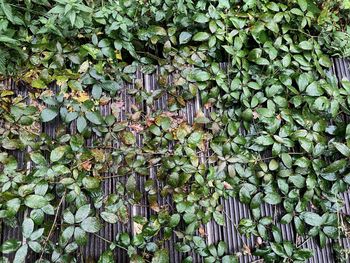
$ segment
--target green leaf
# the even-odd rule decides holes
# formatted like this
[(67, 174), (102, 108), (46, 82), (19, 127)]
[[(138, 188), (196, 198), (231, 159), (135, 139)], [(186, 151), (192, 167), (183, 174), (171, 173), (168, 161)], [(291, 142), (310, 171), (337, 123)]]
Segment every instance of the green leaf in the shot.
[(23, 220), (22, 227), (22, 233), (25, 238), (29, 238), (32, 233), (33, 233), (34, 229), (34, 221), (30, 218), (26, 218)]
[(94, 177), (90, 176), (86, 177), (84, 177), (82, 181), (84, 187), (89, 190), (98, 188), (100, 185), (100, 180)]
[(312, 50), (313, 48), (313, 44), (308, 41), (301, 41), (303, 42), (299, 43), (299, 47), (304, 50)]
[(331, 61), (327, 55), (322, 54), (319, 59), (318, 61), (320, 64), (321, 65), (327, 68), (328, 68), (332, 66), (332, 62)]
[(194, 79), (197, 81), (206, 81), (210, 79), (210, 74), (208, 72), (200, 70), (196, 71), (195, 70)]
[(153, 124), (149, 127), (149, 129), (154, 135), (159, 136), (161, 135), (161, 131), (159, 127)]
[(94, 85), (92, 89), (92, 92), (91, 92), (94, 99), (100, 99), (100, 98), (102, 94), (102, 89), (100, 85)]
[(102, 226), (99, 220), (95, 217), (87, 217), (81, 224), (81, 228), (85, 231), (89, 233), (95, 233), (99, 231), (102, 227)]
[(83, 132), (87, 125), (86, 119), (82, 116), (80, 116), (79, 118), (78, 116), (77, 123), (77, 129), (79, 133), (82, 133)]
[(7, 254), (11, 253), (15, 251), (21, 246), (21, 242), (15, 239), (9, 239), (5, 241), (3, 241), (5, 242), (1, 245), (0, 250), (2, 253)]
[(105, 221), (109, 223), (113, 224), (117, 223), (118, 219), (117, 215), (115, 213), (105, 212), (105, 211), (101, 213), (101, 216), (104, 220)]
[(30, 195), (26, 197), (24, 202), (27, 207), (35, 209), (43, 208), (45, 206), (49, 204), (49, 203), (43, 196), (35, 195)]
[(30, 157), (33, 162), (38, 165), (42, 165), (42, 166), (47, 164), (46, 160), (42, 154), (36, 152), (32, 152), (31, 154), (30, 152)]
[(0, 5), (3, 12), (8, 20), (12, 23), (14, 23), (13, 17), (14, 17), (13, 15), (11, 6), (7, 3), (6, 4), (5, 0), (0, 0)]
[(323, 231), (329, 238), (336, 239), (338, 238), (338, 228), (334, 226), (326, 226), (322, 229)]
[(33, 80), (31, 83), (31, 85), (33, 88), (42, 89), (47, 88), (47, 87), (46, 83), (43, 80), (39, 79), (35, 79), (37, 80)]
[(307, 10), (308, 4), (307, 5), (307, 0), (298, 0), (298, 4), (299, 4), (301, 10), (305, 12)]
[(130, 175), (128, 178), (127, 182), (126, 183), (126, 188), (128, 192), (134, 192), (136, 189), (136, 179), (134, 175)]
[(277, 193), (273, 192), (274, 193), (269, 193), (264, 197), (264, 201), (269, 204), (274, 205), (279, 204), (282, 200), (281, 196)]
[(297, 82), (299, 89), (299, 91), (303, 92), (306, 88), (309, 83), (309, 79), (307, 73), (302, 73), (304, 74), (300, 74), (298, 78)]
[(237, 257), (236, 257), (232, 255), (227, 255), (222, 258), (222, 263), (237, 263), (239, 262)]
[(28, 246), (29, 245), (25, 244), (21, 246), (17, 251), (15, 255), (15, 257), (13, 261), (13, 263), (22, 263), (26, 262), (26, 258), (28, 250)]
[(100, 114), (96, 112), (86, 112), (85, 117), (91, 122), (97, 125), (101, 125), (102, 124), (102, 120), (100, 119), (102, 119)]
[(227, 251), (228, 247), (226, 243), (224, 241), (220, 241), (218, 244), (217, 249), (217, 253), (219, 257), (222, 257)]
[(183, 33), (182, 31), (179, 37), (179, 43), (181, 44), (185, 44), (189, 42), (192, 36), (192, 34), (188, 32), (184, 31)]
[(315, 213), (311, 212), (303, 212), (302, 214), (301, 212), (301, 217), (308, 225), (315, 226), (321, 226), (323, 222), (322, 217)]
[(198, 248), (202, 248), (203, 250), (206, 246), (206, 244), (203, 238), (199, 236), (194, 236), (193, 239), (193, 241), (195, 245)]
[(292, 221), (293, 217), (293, 214), (291, 213), (289, 213), (285, 215), (281, 218), (281, 223), (284, 224), (288, 224)]
[(65, 146), (60, 146), (56, 148), (51, 152), (50, 157), (50, 161), (52, 162), (56, 162), (60, 160), (66, 153), (67, 151), (67, 147)]
[(154, 263), (169, 263), (170, 261), (168, 251), (164, 249), (159, 249), (161, 250), (156, 251), (154, 255), (154, 257), (153, 257), (151, 262)]
[(79, 227), (75, 227), (74, 232), (74, 236), (75, 242), (79, 245), (85, 245), (87, 242), (88, 238), (86, 233), (83, 229)]
[(291, 168), (292, 166), (292, 157), (287, 153), (282, 153), (281, 158), (284, 164), (287, 168)]
[(218, 211), (214, 211), (213, 213), (213, 217), (216, 223), (223, 226), (225, 225), (225, 219), (223, 214)]
[(123, 131), (121, 134), (121, 138), (124, 144), (129, 145), (135, 144), (136, 143), (136, 139), (133, 133), (129, 131)]
[(308, 249), (301, 249), (297, 250), (293, 255), (293, 258), (297, 260), (304, 261), (304, 262), (308, 259), (312, 257), (314, 253), (312, 250)]
[(271, 243), (271, 248), (275, 254), (276, 253), (279, 256), (284, 257), (282, 258), (287, 258), (288, 257), (285, 252), (282, 245), (277, 243)]
[(88, 204), (81, 206), (77, 211), (75, 215), (75, 222), (78, 223), (82, 222), (83, 220), (87, 218), (91, 210), (90, 207), (90, 205)]
[(48, 122), (54, 119), (55, 119), (58, 114), (57, 110), (49, 108), (44, 109), (41, 113), (41, 118), (43, 122)]
[(342, 160), (337, 160), (331, 163), (331, 164), (324, 168), (322, 172), (325, 173), (333, 173), (337, 172), (342, 169), (347, 165), (348, 161), (344, 159), (340, 159)]
[(323, 95), (324, 92), (322, 88), (318, 85), (317, 81), (315, 81), (311, 83), (306, 89), (306, 91), (307, 95), (311, 96), (318, 97), (322, 95)]
[(339, 152), (343, 154), (344, 156), (349, 157), (350, 157), (350, 148), (348, 147), (344, 144), (336, 142), (333, 142), (333, 144)]
[(104, 251), (100, 257), (98, 261), (98, 263), (113, 263), (117, 262), (114, 256), (114, 255), (113, 251), (109, 250), (105, 251)]
[(205, 32), (200, 32), (196, 33), (193, 37), (193, 41), (204, 41), (208, 40), (210, 36), (209, 33)]

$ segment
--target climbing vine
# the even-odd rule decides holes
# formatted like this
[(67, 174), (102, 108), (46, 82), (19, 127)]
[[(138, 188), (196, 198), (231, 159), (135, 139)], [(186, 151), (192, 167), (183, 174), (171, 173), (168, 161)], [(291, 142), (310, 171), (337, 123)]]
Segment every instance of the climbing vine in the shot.
[[(340, 212), (343, 205), (341, 193), (346, 191), (350, 182), (350, 128), (348, 124), (350, 83), (347, 79), (338, 80), (332, 72), (330, 56), (346, 57), (350, 55), (349, 1), (283, 0), (279, 1), (257, 0), (149, 0), (145, 1), (115, 0), (0, 0), (0, 94), (0, 220), (6, 227), (21, 228), (22, 239), (11, 238), (1, 243), (2, 262), (25, 262), (29, 254), (36, 254), (38, 262), (77, 262), (80, 256), (80, 250), (93, 235), (108, 243), (108, 249), (102, 253), (98, 262), (114, 262), (115, 248), (125, 250), (131, 262), (169, 262), (170, 256), (165, 246), (166, 241), (176, 236), (176, 249), (183, 254), (182, 262), (195, 262), (194, 254), (203, 257), (205, 262), (239, 262), (243, 255), (254, 255), (268, 262), (304, 262), (313, 255), (313, 251), (302, 247), (302, 240), (283, 240), (278, 224), (288, 224), (294, 228), (299, 237), (316, 239), (321, 247), (325, 246), (327, 238), (338, 240), (349, 233), (350, 216)], [(204, 225), (210, 222), (223, 226), (230, 224), (221, 201), (233, 197), (249, 207), (252, 215), (239, 221), (237, 228), (241, 235), (255, 236), (257, 241), (254, 247), (242, 247), (240, 251), (230, 251), (224, 241), (213, 244), (207, 242)], [(132, 232), (121, 232), (110, 240), (97, 234), (105, 225), (119, 223), (131, 224)], [(199, 101), (203, 107), (197, 107), (193, 120), (179, 113), (192, 101)], [(278, 207), (280, 213), (275, 217), (263, 215), (260, 207), (265, 203)], [(149, 217), (135, 213), (135, 207), (146, 204), (153, 212)], [(157, 78), (153, 90), (141, 77), (156, 73)], [(347, 260), (346, 248), (334, 246), (339, 261)], [(109, 193), (102, 186), (109, 180), (118, 181)], [(56, 127), (53, 134), (43, 133), (46, 124)], [(19, 88), (11, 89), (9, 79)]]

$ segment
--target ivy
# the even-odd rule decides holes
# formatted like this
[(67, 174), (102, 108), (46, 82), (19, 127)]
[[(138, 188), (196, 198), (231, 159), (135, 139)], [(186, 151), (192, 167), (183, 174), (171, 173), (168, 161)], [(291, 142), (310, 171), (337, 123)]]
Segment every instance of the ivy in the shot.
[[(314, 239), (324, 248), (327, 238), (338, 240), (347, 234), (348, 217), (340, 212), (343, 204), (340, 196), (349, 186), (350, 126), (344, 121), (350, 113), (349, 106), (350, 82), (346, 79), (338, 80), (331, 71), (332, 63), (330, 56), (348, 57), (350, 53), (349, 1), (286, 0), (282, 1), (255, 0), (181, 1), (123, 1), (47, 0), (18, 1), (0, 0), (0, 79), (5, 81), (0, 86), (0, 219), (6, 226), (21, 229), (21, 240), (10, 236), (0, 247), (5, 261), (24, 262), (34, 253), (39, 262), (69, 262), (79, 260), (79, 249), (93, 236), (108, 244), (106, 251), (102, 251), (98, 262), (115, 262), (115, 249), (125, 250), (131, 262), (169, 262), (172, 258), (165, 246), (167, 240), (177, 238), (175, 248), (181, 253), (183, 262), (195, 262), (195, 253), (208, 262), (238, 262), (246, 255), (254, 255), (267, 262), (304, 262), (313, 256), (313, 251), (303, 248), (300, 240), (283, 240), (278, 224), (290, 224), (305, 240)], [(256, 236), (258, 242), (252, 247), (245, 246), (233, 252), (223, 240), (213, 244), (207, 241), (204, 225), (210, 222), (225, 227), (232, 223), (221, 200), (235, 198), (251, 209), (251, 217), (241, 219), (236, 226), (240, 235)], [(118, 223), (130, 224), (132, 232), (118, 234), (110, 240), (98, 234), (106, 225)], [(265, 203), (279, 208), (275, 217), (263, 216), (260, 209)], [(181, 114), (187, 105), (197, 101), (195, 115), (188, 118)], [(134, 208), (145, 204), (153, 212), (147, 217), (136, 213)], [(347, 251), (339, 246), (333, 246), (339, 260), (347, 261)], [(107, 180), (118, 181), (110, 192), (103, 191)], [(55, 128), (54, 134), (44, 134), (47, 124)], [(13, 81), (21, 89), (11, 90), (9, 80)], [(57, 242), (50, 242), (53, 235), (58, 236)], [(156, 78), (150, 82), (149, 74), (155, 74)]]

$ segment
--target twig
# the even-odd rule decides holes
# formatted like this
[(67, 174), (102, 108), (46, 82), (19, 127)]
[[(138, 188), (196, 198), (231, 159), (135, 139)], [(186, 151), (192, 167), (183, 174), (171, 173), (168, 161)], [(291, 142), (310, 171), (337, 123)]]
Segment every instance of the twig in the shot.
[(57, 207), (57, 210), (55, 216), (54, 221), (49, 232), (47, 237), (44, 242), (44, 247), (43, 245), (42, 253), (41, 253), (39, 261), (41, 261), (42, 258), (45, 251), (45, 249), (51, 236), (54, 229), (55, 228), (59, 213), (61, 205), (62, 205), (63, 201), (65, 198), (66, 192), (64, 192)]
[[(229, 219), (235, 228), (237, 232), (238, 234), (239, 232), (238, 228), (234, 222), (230, 217), (231, 216), (228, 216), (226, 212), (224, 210), (222, 211), (225, 216)], [(243, 239), (243, 238), (240, 234), (239, 236), (241, 240), (244, 245), (244, 246), (248, 247), (248, 246)]]
[(297, 248), (301, 247), (302, 246), (311, 239), (310, 238), (309, 236), (307, 239), (302, 242), (302, 243), (297, 246)]

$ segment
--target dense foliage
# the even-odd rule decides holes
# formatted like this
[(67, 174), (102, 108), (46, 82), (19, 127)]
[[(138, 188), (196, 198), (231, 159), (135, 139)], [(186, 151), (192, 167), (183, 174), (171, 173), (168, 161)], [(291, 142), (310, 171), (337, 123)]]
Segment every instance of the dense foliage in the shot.
[[(22, 228), (23, 239), (7, 239), (0, 248), (5, 263), (8, 255), (15, 254), (14, 262), (24, 262), (28, 253), (38, 253), (38, 262), (78, 262), (77, 251), (106, 224), (125, 223), (132, 219), (133, 233), (119, 233), (110, 243), (109, 249), (102, 254), (99, 262), (115, 262), (113, 252), (117, 247), (126, 250), (132, 262), (169, 262), (169, 255), (163, 244), (174, 234), (179, 239), (175, 248), (184, 254), (183, 262), (194, 262), (186, 253), (192, 251), (205, 258), (205, 262), (238, 262), (242, 255), (251, 253), (269, 262), (304, 262), (312, 255), (312, 251), (301, 248), (301, 238), (293, 242), (283, 241), (277, 223), (291, 224), (302, 238), (316, 238), (322, 247), (328, 238), (337, 240), (348, 232), (346, 215), (339, 212), (343, 204), (340, 194), (349, 188), (350, 126), (343, 122), (350, 113), (350, 81), (345, 79), (338, 82), (329, 70), (332, 64), (329, 55), (346, 57), (350, 54), (349, 1), (286, 0), (282, 1), (254, 0), (137, 0), (0, 0), (0, 79), (12, 78), (26, 90), (21, 95), (6, 85), (0, 86), (0, 221), (9, 226)], [(252, 248), (242, 247), (241, 251), (228, 251), (224, 241), (212, 245), (206, 242), (204, 225), (213, 220), (221, 226), (228, 222), (220, 200), (234, 196), (251, 208), (251, 217), (242, 219), (237, 227), (242, 235), (255, 235), (259, 242)], [(199, 98), (203, 107), (192, 121), (178, 114), (188, 102)], [(264, 202), (281, 207), (283, 213), (281, 217), (262, 216), (260, 208)], [(139, 76), (158, 72), (157, 89), (148, 91)], [(132, 209), (145, 199), (155, 213), (147, 218), (134, 213)], [(54, 137), (42, 133), (44, 124), (59, 121)], [(113, 178), (121, 178), (110, 194), (103, 192), (103, 183)], [(122, 95), (126, 93), (132, 98), (126, 114)], [(154, 106), (158, 98), (166, 98), (167, 106), (161, 109)], [(340, 260), (346, 260), (347, 255), (341, 247), (335, 247)], [(15, 153), (26, 151), (24, 168)], [(109, 102), (112, 112), (102, 111)], [(173, 205), (161, 201), (169, 197)], [(24, 214), (24, 219), (19, 221), (19, 214)], [(57, 241), (52, 237), (59, 234)]]

